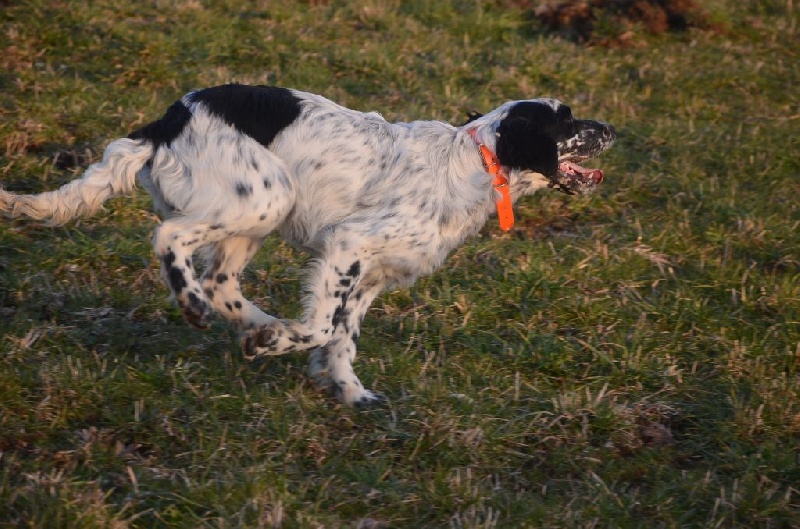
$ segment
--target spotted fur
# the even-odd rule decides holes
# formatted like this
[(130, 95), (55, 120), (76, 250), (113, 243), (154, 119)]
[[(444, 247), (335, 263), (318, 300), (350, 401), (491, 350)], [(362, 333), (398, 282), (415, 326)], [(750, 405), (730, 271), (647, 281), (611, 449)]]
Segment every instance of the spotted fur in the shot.
[[(162, 118), (107, 146), (103, 160), (89, 167), (83, 177), (57, 190), (36, 195), (15, 195), (0, 189), (0, 209), (13, 216), (23, 214), (57, 224), (98, 211), (105, 199), (132, 191), (137, 173), (164, 221), (154, 230), (153, 245), (166, 283), (190, 323), (203, 329), (215, 313), (241, 328), (243, 352), (249, 357), (311, 350), (309, 372), (321, 385), (331, 388), (345, 404), (365, 404), (381, 398), (362, 385), (352, 368), (362, 319), (374, 298), (384, 290), (411, 285), (419, 276), (432, 273), (465, 238), (477, 232), (495, 212), (496, 193), (474, 138), (494, 152), (509, 176), (512, 200), (550, 186), (572, 193), (590, 192), (600, 180), (562, 172), (560, 163), (596, 156), (611, 146), (616, 134), (611, 126), (601, 122), (574, 119), (569, 108), (553, 98), (510, 102), (485, 115), (473, 114), (462, 128), (435, 121), (389, 123), (376, 113), (364, 113), (345, 108), (317, 95), (282, 88), (227, 85), (192, 92), (170, 107)], [(314, 257), (308, 269), (304, 313), (298, 320), (280, 319), (265, 313), (241, 295), (241, 273), (268, 235), (274, 232)], [(193, 259), (201, 248), (207, 257), (206, 269), (198, 278)]]

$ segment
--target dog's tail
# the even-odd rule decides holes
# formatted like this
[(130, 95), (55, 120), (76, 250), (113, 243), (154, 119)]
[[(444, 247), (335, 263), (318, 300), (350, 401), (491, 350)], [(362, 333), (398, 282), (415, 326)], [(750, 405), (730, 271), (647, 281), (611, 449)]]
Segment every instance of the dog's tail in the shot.
[(61, 225), (80, 216), (89, 216), (101, 209), (104, 202), (113, 197), (131, 193), (135, 186), (137, 173), (153, 154), (153, 143), (145, 141), (123, 138), (110, 143), (104, 152), (103, 160), (90, 166), (82, 177), (67, 184), (56, 190), (33, 195), (16, 195), (0, 188), (0, 211), (12, 217), (23, 215), (39, 220), (46, 220), (49, 225)]

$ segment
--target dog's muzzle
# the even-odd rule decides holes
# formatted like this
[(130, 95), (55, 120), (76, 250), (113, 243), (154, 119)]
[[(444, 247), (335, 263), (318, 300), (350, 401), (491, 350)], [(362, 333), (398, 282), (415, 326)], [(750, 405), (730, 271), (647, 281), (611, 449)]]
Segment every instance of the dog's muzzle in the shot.
[(613, 126), (602, 122), (588, 120), (581, 122), (579, 133), (573, 138), (566, 142), (569, 146), (567, 154), (561, 156), (557, 172), (551, 179), (550, 187), (571, 195), (591, 193), (604, 179), (604, 172), (598, 168), (587, 168), (578, 163), (598, 156), (611, 147), (616, 139), (616, 131)]

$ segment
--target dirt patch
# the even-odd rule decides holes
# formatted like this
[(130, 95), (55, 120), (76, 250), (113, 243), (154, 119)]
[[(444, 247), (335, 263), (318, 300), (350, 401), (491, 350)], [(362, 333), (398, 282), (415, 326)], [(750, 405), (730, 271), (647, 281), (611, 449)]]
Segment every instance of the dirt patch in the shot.
[(61, 149), (56, 151), (52, 157), (52, 163), (55, 168), (61, 170), (69, 170), (78, 167), (87, 167), (94, 159), (94, 155), (88, 147), (81, 149), (74, 148), (72, 149)]
[(694, 0), (569, 0), (564, 2), (542, 4), (533, 10), (534, 16), (550, 30), (557, 32), (571, 39), (585, 44), (607, 46), (630, 46), (637, 43), (636, 35), (641, 33), (656, 34), (685, 31), (690, 28), (719, 31), (710, 21)]

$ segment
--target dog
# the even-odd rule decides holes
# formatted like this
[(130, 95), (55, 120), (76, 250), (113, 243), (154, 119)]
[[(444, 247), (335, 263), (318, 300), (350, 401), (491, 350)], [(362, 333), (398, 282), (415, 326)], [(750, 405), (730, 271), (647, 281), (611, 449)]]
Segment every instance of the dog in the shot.
[[(603, 171), (578, 165), (605, 152), (615, 142), (616, 130), (606, 122), (575, 119), (568, 105), (546, 98), (508, 102), (485, 115), (475, 114), (461, 127), (437, 121), (390, 123), (379, 114), (350, 110), (318, 95), (280, 87), (231, 84), (192, 91), (171, 106), (161, 118), (108, 145), (102, 158), (79, 178), (54, 191), (31, 195), (16, 195), (0, 188), (0, 211), (12, 217), (23, 215), (57, 225), (98, 212), (106, 199), (132, 192), (137, 178), (150, 195), (162, 221), (155, 230), (153, 245), (164, 280), (189, 324), (205, 329), (214, 313), (237, 325), (246, 358), (310, 350), (309, 375), (321, 386), (330, 388), (345, 405), (369, 405), (385, 397), (364, 387), (352, 368), (362, 320), (373, 299), (384, 290), (407, 286), (440, 266), (448, 254), (496, 214), (507, 231), (513, 223), (513, 203), (523, 196), (548, 187), (570, 194), (591, 193), (603, 180)], [(303, 314), (297, 321), (269, 316), (241, 295), (241, 273), (267, 236), (274, 232), (313, 257), (309, 265)], [(199, 278), (194, 269), (195, 254), (204, 254), (207, 267)]]

